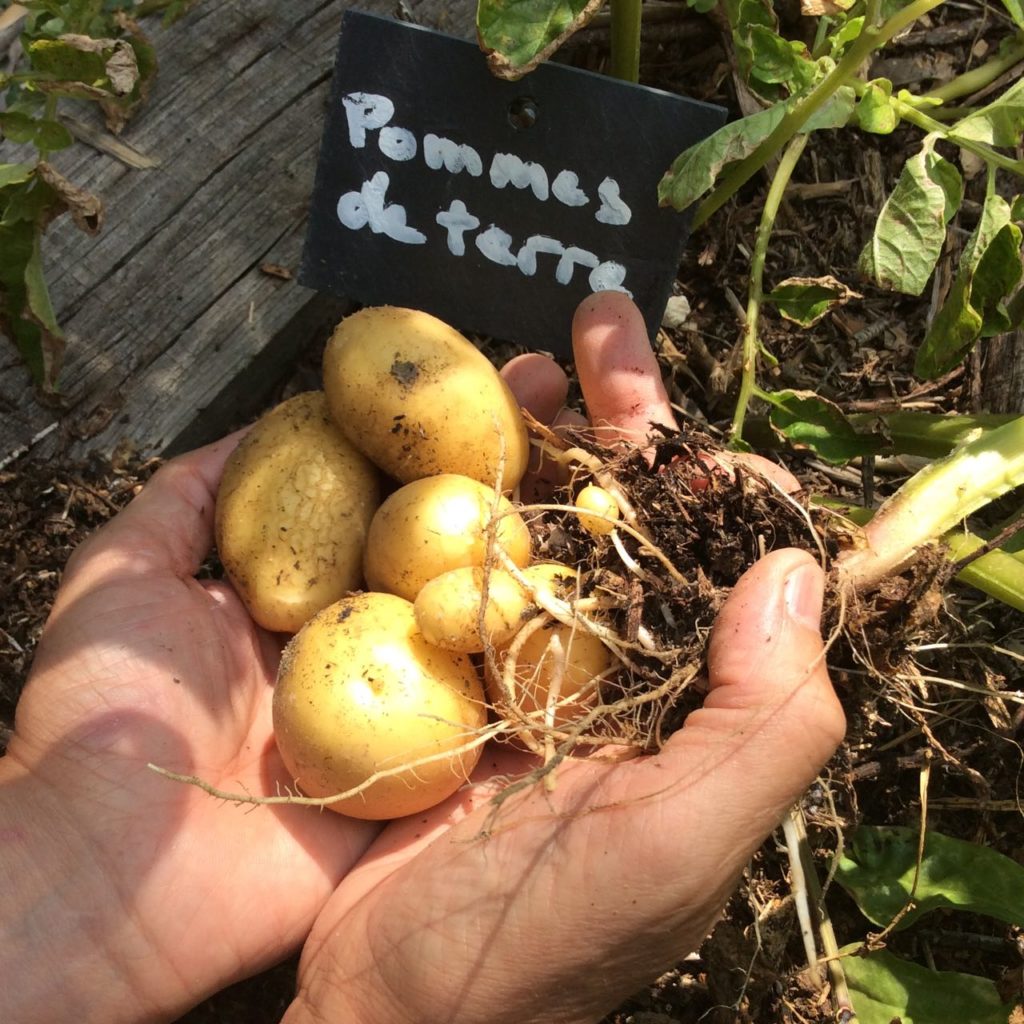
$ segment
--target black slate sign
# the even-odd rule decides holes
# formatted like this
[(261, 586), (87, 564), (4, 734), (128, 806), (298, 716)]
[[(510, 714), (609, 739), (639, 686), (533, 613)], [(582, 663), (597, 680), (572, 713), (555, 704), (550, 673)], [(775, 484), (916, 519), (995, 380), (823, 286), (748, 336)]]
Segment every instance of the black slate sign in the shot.
[(548, 62), (515, 84), (492, 77), (477, 46), (433, 31), (350, 10), (343, 20), (300, 277), (302, 284), (371, 305), (394, 304), (427, 310), (459, 328), (568, 355), (569, 327), (577, 303), (594, 290), (628, 290), (643, 311), (652, 336), (660, 323), (688, 229), (688, 216), (657, 207), (656, 184), (677, 155), (724, 124), (724, 109)]

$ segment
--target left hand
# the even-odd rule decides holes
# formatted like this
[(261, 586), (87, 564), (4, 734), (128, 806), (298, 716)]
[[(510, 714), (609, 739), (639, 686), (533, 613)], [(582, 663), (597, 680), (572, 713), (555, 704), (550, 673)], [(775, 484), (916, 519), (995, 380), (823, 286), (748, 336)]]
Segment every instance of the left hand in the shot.
[(328, 896), (375, 837), (380, 826), (297, 807), (227, 807), (198, 789), (164, 779), (145, 767), (150, 761), (228, 789), (270, 794), (291, 784), (273, 745), (269, 707), (279, 653), (278, 640), (255, 626), (230, 585), (193, 578), (211, 546), (215, 494), (224, 461), (237, 442), (237, 436), (173, 461), (160, 470), (131, 505), (83, 545), (70, 561), (17, 713), (15, 733), (0, 766), (0, 862), (18, 882), (0, 895), (0, 1021), (53, 1022), (171, 1020), (210, 993), (281, 959), (301, 943)]

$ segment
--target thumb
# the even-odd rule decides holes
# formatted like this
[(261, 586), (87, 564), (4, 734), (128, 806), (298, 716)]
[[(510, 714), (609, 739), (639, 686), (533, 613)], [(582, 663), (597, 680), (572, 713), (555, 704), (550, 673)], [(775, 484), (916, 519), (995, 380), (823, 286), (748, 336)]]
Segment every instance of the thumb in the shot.
[(698, 776), (701, 799), (709, 811), (729, 807), (729, 819), (739, 824), (745, 836), (735, 838), (752, 850), (807, 788), (843, 738), (846, 720), (829, 680), (819, 628), (825, 575), (810, 555), (791, 548), (770, 553), (742, 575), (715, 622), (708, 653), (710, 691), (702, 708), (690, 715), (683, 730), (673, 738), (671, 756)]

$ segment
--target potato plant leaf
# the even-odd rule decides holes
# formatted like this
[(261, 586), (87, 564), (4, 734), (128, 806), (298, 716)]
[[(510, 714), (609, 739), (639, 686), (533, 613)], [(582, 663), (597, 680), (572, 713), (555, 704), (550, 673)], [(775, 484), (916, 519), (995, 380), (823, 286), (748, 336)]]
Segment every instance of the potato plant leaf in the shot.
[[(892, 1024), (895, 1020), (905, 1024), (939, 1024), (943, 1022), (969, 1022), (973, 1024), (1005, 1024), (1012, 1019), (1013, 1004), (1002, 1003), (996, 984), (989, 979), (961, 973), (933, 971), (900, 958), (883, 949), (863, 956), (847, 955), (842, 962), (859, 1024)], [(853, 953), (858, 947), (854, 945), (841, 949), (841, 953)]]
[(549, 56), (572, 34), (586, 25), (603, 4), (603, 0), (480, 0), (477, 9), (477, 34), (480, 47), (487, 56), (491, 72), (501, 79), (515, 80), (530, 72)]
[(1004, 6), (1013, 21), (1019, 28), (1024, 29), (1024, 4), (1019, 0), (1002, 0)]
[(658, 194), (661, 205), (670, 205), (681, 212), (711, 189), (724, 167), (751, 154), (775, 128), (786, 114), (786, 104), (781, 102), (754, 114), (727, 124), (707, 138), (686, 150), (676, 159), (659, 184)]
[(874, 228), (872, 237), (859, 258), (858, 269), (879, 286), (915, 296), (923, 292), (944, 244), (947, 224), (961, 203), (963, 195), (963, 181), (956, 167), (935, 152), (936, 135), (925, 137), (921, 150), (906, 162), (895, 187), (883, 206)]
[(892, 103), (892, 83), (885, 79), (878, 79), (868, 84), (857, 106), (857, 120), (860, 127), (867, 132), (880, 135), (891, 134), (899, 123), (899, 117)]
[(796, 448), (809, 449), (831, 464), (843, 464), (859, 456), (876, 453), (882, 449), (884, 441), (877, 436), (858, 432), (838, 407), (833, 403), (811, 392), (790, 390), (762, 393), (761, 397), (772, 406), (769, 416), (770, 425), (777, 434)]
[[(927, 912), (939, 908), (954, 908), (987, 915), (1011, 924), (1024, 924), (1024, 868), (1008, 857), (982, 846), (930, 831), (926, 837), (918, 881), (914, 896), (914, 908), (899, 921), (897, 928), (902, 929)], [(876, 925), (886, 927), (909, 901), (913, 887), (918, 850), (918, 832), (913, 828), (863, 826), (857, 829), (845, 855), (839, 862), (836, 879), (857, 903), (863, 914)]]
[(783, 317), (804, 327), (809, 327), (819, 322), (833, 309), (861, 296), (830, 275), (815, 278), (793, 277), (782, 281), (763, 298), (774, 305)]
[(44, 151), (51, 152), (71, 146), (74, 140), (67, 128), (58, 121), (34, 118), (18, 111), (0, 112), (0, 133), (12, 142), (20, 144), (31, 144)]
[(1024, 77), (994, 101), (960, 121), (951, 128), (949, 135), (950, 140), (964, 139), (997, 147), (1017, 147), (1024, 132)]
[(1008, 331), (1014, 326), (1006, 310), (1005, 302), (1022, 279), (1021, 250), (1022, 230), (1012, 222), (1010, 205), (998, 195), (992, 194), (986, 199), (978, 225), (966, 244), (956, 278), (943, 305), (935, 317), (916, 356), (915, 373), (926, 379), (934, 379), (956, 366), (979, 339)]
[(8, 186), (22, 183), (28, 180), (34, 172), (34, 168), (32, 164), (24, 163), (12, 163), (8, 164), (0, 164), (0, 190)]
[(750, 29), (748, 38), (752, 54), (751, 77), (763, 83), (788, 86), (790, 92), (798, 92), (810, 84), (816, 76), (816, 67), (803, 42), (785, 39), (770, 28), (760, 25), (754, 25)]

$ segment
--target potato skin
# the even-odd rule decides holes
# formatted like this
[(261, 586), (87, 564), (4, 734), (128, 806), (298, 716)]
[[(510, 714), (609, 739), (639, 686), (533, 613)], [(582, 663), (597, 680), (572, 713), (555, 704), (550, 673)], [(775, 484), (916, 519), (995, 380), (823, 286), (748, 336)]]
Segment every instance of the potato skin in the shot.
[(479, 758), (481, 748), (458, 751), (487, 721), (482, 682), (468, 657), (428, 646), (416, 627), (411, 603), (390, 594), (365, 593), (349, 596), (323, 610), (292, 639), (283, 656), (273, 700), (273, 720), (278, 749), (288, 771), (303, 792), (311, 796), (328, 796), (354, 788), (378, 771), (450, 750), (451, 756), (375, 782), (361, 794), (326, 806), (352, 817), (380, 820), (411, 815), (441, 802), (465, 783)]
[[(465, 566), (482, 566), (486, 559), (486, 528), (494, 507), (495, 495), (493, 489), (471, 478), (457, 474), (443, 474), (413, 481), (398, 489), (383, 502), (371, 522), (365, 550), (364, 572), (370, 590), (394, 593), (413, 601), (426, 583), (445, 572)], [(496, 529), (496, 540), (518, 566), (526, 566), (530, 556), (530, 536), (524, 521), (503, 496), (498, 503), (499, 520)]]
[(331, 420), (323, 392), (309, 392), (292, 397), (263, 416), (241, 442), (227, 462), (217, 498), (215, 528), (218, 553), (229, 578), (256, 622), (269, 630), (294, 633), (317, 612), (351, 590), (361, 587), (363, 549), (370, 521), (380, 502), (380, 475), (374, 466), (348, 442)]
[[(483, 601), (485, 570), (481, 567), (472, 566), (450, 570), (426, 583), (415, 598), (414, 611), (419, 628), (428, 642), (443, 649), (467, 653), (481, 652), (486, 648), (480, 632), (480, 611)], [(488, 642), (496, 646), (504, 645), (516, 634), (531, 606), (529, 596), (509, 573), (499, 569), (492, 569), (487, 577), (487, 601), (483, 621), (483, 630)]]
[(460, 472), (493, 487), (497, 479), (501, 451), (504, 446), (503, 491), (511, 491), (521, 479), (527, 467), (529, 447), (525, 424), (514, 396), (489, 360), (455, 329), (425, 312), (395, 307), (368, 307), (347, 317), (337, 327), (326, 348), (323, 365), (324, 384), (332, 414), (345, 435), (379, 467), (403, 483), (435, 474)]

